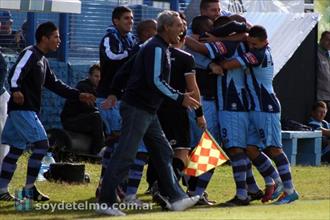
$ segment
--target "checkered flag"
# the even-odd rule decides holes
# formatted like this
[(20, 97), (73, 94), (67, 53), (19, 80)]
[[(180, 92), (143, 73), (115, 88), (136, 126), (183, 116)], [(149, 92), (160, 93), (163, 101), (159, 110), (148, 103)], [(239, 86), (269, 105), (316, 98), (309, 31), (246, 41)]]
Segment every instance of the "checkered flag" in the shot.
[(207, 130), (205, 130), (200, 140), (198, 145), (191, 154), (189, 160), (188, 165), (184, 172), (186, 175), (193, 176), (198, 176), (226, 162), (229, 158)]

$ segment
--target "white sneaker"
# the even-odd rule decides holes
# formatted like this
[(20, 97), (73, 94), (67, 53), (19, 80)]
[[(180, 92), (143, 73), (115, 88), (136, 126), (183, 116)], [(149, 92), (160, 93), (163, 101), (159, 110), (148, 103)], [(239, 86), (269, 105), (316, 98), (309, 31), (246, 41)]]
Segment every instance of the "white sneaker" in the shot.
[(98, 207), (98, 209), (96, 209), (96, 213), (102, 215), (117, 216), (125, 216), (127, 215), (123, 212), (116, 208), (108, 207), (109, 208), (104, 208)]
[(199, 201), (200, 197), (199, 195), (196, 196), (190, 197), (179, 200), (173, 203), (171, 203), (171, 206), (167, 208), (169, 208), (169, 210), (174, 211), (182, 211), (189, 208), (193, 206)]

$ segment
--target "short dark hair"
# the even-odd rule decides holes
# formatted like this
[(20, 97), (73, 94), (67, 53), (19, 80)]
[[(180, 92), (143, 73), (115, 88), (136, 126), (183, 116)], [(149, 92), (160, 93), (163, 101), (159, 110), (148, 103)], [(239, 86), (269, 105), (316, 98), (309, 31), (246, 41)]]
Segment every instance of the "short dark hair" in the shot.
[(120, 18), (123, 14), (128, 12), (132, 12), (133, 11), (129, 8), (125, 6), (121, 6), (114, 8), (114, 9), (112, 13), (112, 22), (114, 25), (114, 19), (120, 19)]
[(325, 38), (327, 34), (330, 34), (330, 31), (325, 31), (323, 32), (322, 32), (321, 36), (320, 40), (321, 39)]
[(200, 5), (200, 10), (205, 9), (207, 9), (210, 3), (218, 3), (221, 1), (219, 0), (201, 0)]
[(193, 18), (191, 26), (192, 32), (193, 34), (197, 34), (199, 35), (205, 32), (209, 32), (212, 28), (213, 24), (213, 21), (207, 16), (197, 16)]
[(35, 33), (35, 36), (37, 43), (40, 43), (42, 39), (43, 35), (44, 36), (48, 38), (49, 38), (54, 31), (58, 30), (57, 26), (52, 22), (48, 21), (48, 22), (43, 23), (39, 25)]
[(318, 101), (314, 103), (312, 107), (312, 111), (318, 110), (317, 109), (318, 107), (327, 109), (327, 106), (325, 102), (323, 101)]
[(266, 29), (262, 26), (258, 25), (254, 25), (249, 31), (249, 36), (252, 37), (257, 38), (261, 40), (266, 40), (267, 38), (267, 34)]
[(157, 24), (156, 20), (152, 19), (146, 19), (148, 20), (144, 20), (140, 22), (137, 26), (136, 31), (138, 38), (140, 39), (143, 33), (144, 32), (148, 30), (153, 29), (157, 30)]
[(89, 75), (92, 75), (95, 70), (99, 70), (100, 72), (100, 64), (98, 63), (94, 63), (96, 64), (91, 65), (88, 72)]
[(227, 24), (232, 21), (230, 17), (226, 16), (221, 16), (219, 17), (215, 20), (213, 24), (214, 28), (216, 28), (224, 25)]

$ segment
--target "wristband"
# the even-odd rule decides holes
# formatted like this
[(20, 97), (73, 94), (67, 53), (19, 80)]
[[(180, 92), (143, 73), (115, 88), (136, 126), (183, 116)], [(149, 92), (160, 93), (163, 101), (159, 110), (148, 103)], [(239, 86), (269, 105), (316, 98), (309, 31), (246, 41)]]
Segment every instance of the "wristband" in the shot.
[(203, 109), (201, 105), (199, 108), (195, 109), (195, 111), (196, 117), (200, 117), (204, 115), (203, 113)]

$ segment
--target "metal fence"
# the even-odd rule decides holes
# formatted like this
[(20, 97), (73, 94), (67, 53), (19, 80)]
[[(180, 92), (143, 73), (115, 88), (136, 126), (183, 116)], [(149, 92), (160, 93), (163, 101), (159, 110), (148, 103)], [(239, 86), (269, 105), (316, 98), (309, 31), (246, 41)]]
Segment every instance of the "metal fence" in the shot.
[[(105, 33), (107, 27), (112, 24), (111, 19), (113, 9), (120, 5), (126, 5), (133, 9), (135, 25), (137, 25), (141, 20), (149, 18), (156, 18), (158, 13), (165, 9), (170, 9), (170, 1), (137, 0), (81, 0), (82, 4), (81, 14), (69, 14), (68, 19), (69, 23), (67, 37), (68, 49), (67, 53), (69, 61), (93, 61), (98, 60), (98, 49), (100, 40)], [(16, 31), (21, 31), (23, 23), (27, 20), (28, 13), (19, 11), (11, 11), (12, 19), (13, 20), (12, 29)], [(45, 21), (52, 21), (59, 26), (60, 14), (56, 13), (34, 13), (35, 25), (37, 25)], [(13, 47), (6, 41), (0, 39), (0, 46), (4, 48)], [(180, 0), (180, 4), (181, 8), (185, 7), (190, 0)], [(14, 48), (14, 51), (18, 52), (23, 48)], [(0, 14), (0, 20), (1, 16), (1, 9)]]

